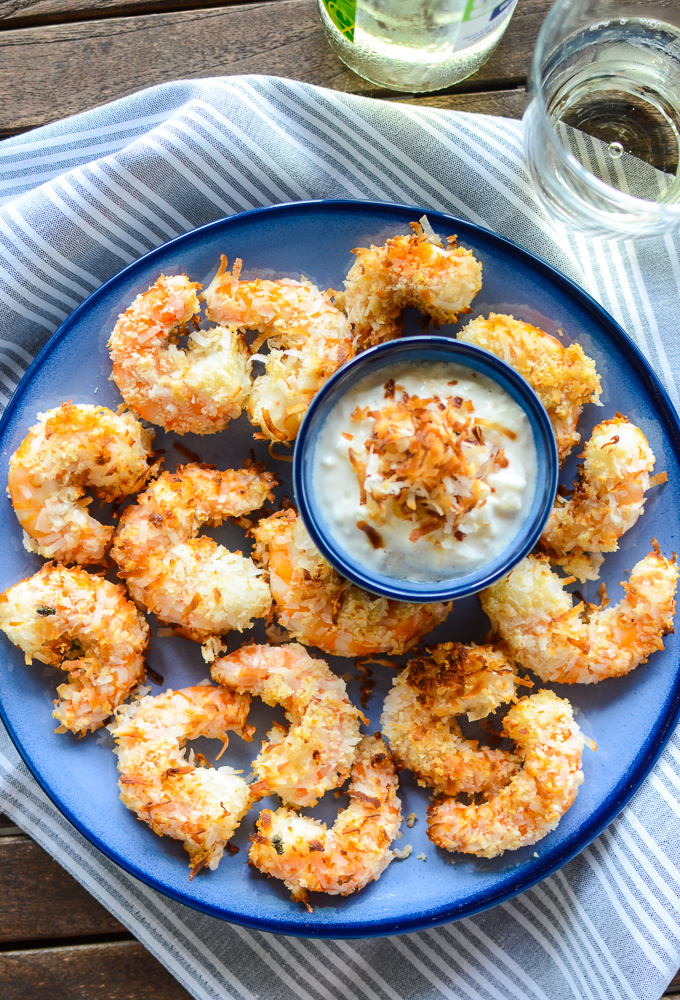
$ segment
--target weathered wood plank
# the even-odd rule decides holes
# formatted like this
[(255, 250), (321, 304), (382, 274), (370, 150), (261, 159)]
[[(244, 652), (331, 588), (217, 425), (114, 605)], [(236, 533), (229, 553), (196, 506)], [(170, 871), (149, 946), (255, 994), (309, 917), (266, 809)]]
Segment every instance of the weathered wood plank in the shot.
[[(109, 101), (163, 81), (245, 73), (259, 73), (279, 75), (345, 91), (381, 96), (386, 94), (349, 71), (328, 47), (319, 23), (314, 0), (279, 0), (272, 2), (30, 28), (0, 32), (0, 132), (8, 133), (43, 124)], [(547, 0), (522, 0), (499, 49), (476, 76), (458, 86), (457, 91), (506, 89), (523, 82)]]
[[(68, 21), (91, 20), (117, 16), (137, 16), (142, 14), (165, 13), (172, 11), (183, 11), (205, 7), (205, 0), (97, 0), (96, 4), (85, 0), (0, 0), (0, 30), (13, 28), (61, 23)], [(227, 6), (248, 0), (213, 0), (212, 6), (216, 7)]]
[(2, 1000), (90, 1000), (94, 997), (101, 997), (107, 1000), (190, 1000), (190, 996), (152, 955), (136, 941), (6, 952), (0, 955), (0, 979)]
[[(0, 943), (7, 943), (97, 935), (124, 931), (123, 926), (106, 910), (40, 847), (27, 836), (0, 837)], [(4, 980), (0, 972), (0, 984)]]
[[(119, 16), (138, 16), (144, 14), (183, 11), (205, 7), (205, 0), (97, 0), (96, 5), (89, 0), (0, 0), (0, 29), (37, 25), (55, 24), (60, 22)], [(542, 21), (550, 5), (550, 0), (522, 0), (513, 17), (514, 22), (509, 29), (516, 33), (521, 20), (530, 21), (539, 16)], [(230, 6), (240, 0), (214, 0), (212, 7)]]
[(69, 24), (46, 28), (29, 28), (0, 33), (0, 128), (4, 131), (42, 124), (99, 105), (154, 84), (180, 78), (195, 78), (252, 72), (292, 75), (292, 60), (298, 63), (298, 78), (323, 79), (332, 78), (334, 68), (343, 71), (321, 37), (315, 9), (311, 0), (285, 0), (275, 3)]
[(512, 90), (471, 93), (456, 93), (441, 95), (432, 94), (421, 98), (396, 98), (394, 102), (414, 105), (502, 116), (517, 119), (521, 118), (528, 103), (529, 99), (523, 86)]

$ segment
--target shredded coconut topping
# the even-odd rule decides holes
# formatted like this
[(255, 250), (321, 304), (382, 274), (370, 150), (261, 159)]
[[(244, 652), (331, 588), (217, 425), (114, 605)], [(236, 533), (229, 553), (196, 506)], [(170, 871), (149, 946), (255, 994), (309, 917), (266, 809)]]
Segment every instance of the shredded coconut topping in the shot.
[(489, 472), (508, 466), (503, 449), (485, 440), (484, 429), (489, 422), (472, 417), (474, 409), (472, 403), (457, 396), (443, 399), (437, 396), (422, 399), (401, 389), (401, 399), (395, 399), (396, 386), (391, 380), (385, 387), (386, 402), (379, 411), (358, 406), (351, 415), (354, 422), (373, 419), (372, 433), (365, 442), (365, 453), (350, 448), (349, 457), (358, 478), (361, 491), (361, 503), (366, 505), (370, 517), (378, 524), (384, 523), (389, 514), (415, 523), (410, 537), (412, 541), (438, 530), (454, 534), (466, 514), (479, 505), (483, 505), (491, 489), (485, 479)]

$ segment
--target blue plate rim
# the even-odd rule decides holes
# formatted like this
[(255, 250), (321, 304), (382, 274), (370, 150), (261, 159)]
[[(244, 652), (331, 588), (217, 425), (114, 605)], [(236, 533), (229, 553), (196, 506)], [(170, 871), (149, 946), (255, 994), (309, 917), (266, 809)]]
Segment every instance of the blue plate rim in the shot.
[[(317, 393), (305, 414), (296, 439), (293, 461), (293, 480), (295, 496), (301, 517), (314, 543), (324, 557), (340, 574), (368, 592), (393, 600), (422, 603), (449, 601), (472, 595), (496, 582), (534, 548), (553, 507), (558, 483), (558, 460), (556, 443), (548, 415), (536, 393), (516, 370), (495, 355), (473, 344), (438, 335), (417, 335), (385, 342), (370, 348), (345, 364), (332, 375)], [(488, 565), (463, 576), (438, 582), (415, 583), (400, 582), (382, 574), (371, 574), (335, 540), (331, 540), (319, 529), (323, 519), (314, 497), (313, 476), (306, 468), (307, 446), (314, 446), (316, 438), (310, 442), (317, 415), (339, 384), (347, 378), (351, 370), (360, 369), (363, 363), (370, 369), (374, 361), (392, 353), (405, 353), (420, 348), (449, 354), (451, 363), (479, 365), (489, 380), (505, 379), (507, 393), (509, 384), (521, 399), (520, 405), (529, 418), (537, 442), (538, 472), (532, 510), (539, 504), (539, 510), (533, 522), (529, 524), (531, 511), (510, 544)], [(541, 480), (541, 446), (547, 478)]]
[[(402, 934), (428, 928), (480, 913), (529, 889), (556, 871), (588, 847), (617, 816), (646, 779), (666, 746), (680, 718), (680, 688), (679, 684), (668, 699), (666, 710), (653, 735), (653, 747), (637, 757), (642, 760), (622, 782), (619, 791), (592, 814), (591, 822), (582, 826), (576, 843), (566, 844), (544, 864), (538, 859), (530, 877), (523, 877), (520, 885), (510, 879), (497, 891), (490, 890), (480, 900), (438, 910), (434, 915), (423, 914), (412, 919), (366, 922), (360, 927), (338, 921), (332, 926), (292, 926), (285, 920), (251, 919), (242, 915), (230, 915), (214, 906), (188, 898), (120, 859), (81, 823), (47, 786), (22, 747), (7, 717), (0, 698), (0, 715), (20, 756), (37, 782), (62, 815), (92, 844), (120, 868), (162, 894), (204, 913), (253, 929), (299, 937), (314, 937), (345, 940)], [(36, 355), (10, 399), (0, 421), (0, 436), (4, 433), (25, 385), (93, 300), (167, 250), (181, 243), (190, 244), (208, 231), (268, 213), (314, 211), (319, 207), (399, 214), (414, 213), (461, 227), (471, 233), (480, 233), (510, 254), (526, 258), (556, 286), (572, 297), (618, 340), (621, 348), (648, 386), (665, 418), (672, 447), (680, 457), (680, 419), (666, 390), (650, 364), (626, 332), (600, 304), (570, 278), (535, 254), (493, 231), (444, 212), (399, 203), (342, 199), (318, 199), (265, 206), (215, 220), (164, 243), (126, 266), (101, 285), (69, 315)]]

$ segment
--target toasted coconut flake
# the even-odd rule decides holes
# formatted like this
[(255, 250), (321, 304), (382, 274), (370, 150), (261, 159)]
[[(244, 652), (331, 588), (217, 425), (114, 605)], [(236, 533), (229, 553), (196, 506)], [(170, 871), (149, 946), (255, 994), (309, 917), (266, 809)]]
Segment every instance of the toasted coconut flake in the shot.
[(349, 456), (359, 482), (362, 503), (366, 504), (370, 518), (378, 524), (383, 524), (389, 515), (415, 523), (411, 541), (441, 529), (451, 535), (471, 510), (484, 503), (491, 490), (484, 478), (489, 472), (506, 467), (507, 461), (503, 449), (486, 441), (483, 423), (463, 414), (469, 412), (467, 402), (459, 399), (421, 398), (404, 393), (400, 399), (388, 398), (380, 411), (357, 407), (352, 415), (352, 421), (373, 418), (372, 432), (365, 442), (366, 456), (350, 449)]

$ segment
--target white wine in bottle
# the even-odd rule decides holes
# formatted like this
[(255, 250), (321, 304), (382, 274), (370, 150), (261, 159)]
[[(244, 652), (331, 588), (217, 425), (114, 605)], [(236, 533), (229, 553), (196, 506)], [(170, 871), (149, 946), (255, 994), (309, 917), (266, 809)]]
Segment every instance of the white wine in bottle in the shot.
[(445, 88), (471, 75), (487, 60), (502, 37), (518, 0), (318, 0), (320, 17), (331, 47), (353, 71), (373, 83), (401, 91), (422, 92)]

